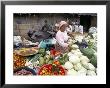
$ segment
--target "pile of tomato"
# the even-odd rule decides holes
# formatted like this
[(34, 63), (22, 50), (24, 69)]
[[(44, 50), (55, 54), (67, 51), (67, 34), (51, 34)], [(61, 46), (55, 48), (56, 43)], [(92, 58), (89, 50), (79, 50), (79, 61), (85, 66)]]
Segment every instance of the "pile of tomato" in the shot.
[(47, 75), (51, 76), (52, 75), (65, 75), (65, 69), (60, 65), (58, 61), (56, 61), (52, 64), (49, 64), (43, 65), (40, 69), (38, 73), (38, 75), (43, 75), (43, 76)]

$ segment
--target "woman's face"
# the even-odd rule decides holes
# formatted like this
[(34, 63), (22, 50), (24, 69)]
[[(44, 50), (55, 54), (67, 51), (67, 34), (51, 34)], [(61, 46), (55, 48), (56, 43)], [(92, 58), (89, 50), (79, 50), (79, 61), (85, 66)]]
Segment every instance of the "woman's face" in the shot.
[(66, 24), (62, 25), (60, 28), (61, 32), (64, 32), (66, 29), (68, 25)]

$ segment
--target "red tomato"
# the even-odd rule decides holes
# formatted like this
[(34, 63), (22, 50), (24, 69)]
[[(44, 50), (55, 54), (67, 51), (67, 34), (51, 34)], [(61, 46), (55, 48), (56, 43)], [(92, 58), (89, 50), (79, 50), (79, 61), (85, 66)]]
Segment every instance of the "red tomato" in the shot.
[(58, 65), (60, 65), (60, 62), (58, 60), (54, 60), (53, 64)]

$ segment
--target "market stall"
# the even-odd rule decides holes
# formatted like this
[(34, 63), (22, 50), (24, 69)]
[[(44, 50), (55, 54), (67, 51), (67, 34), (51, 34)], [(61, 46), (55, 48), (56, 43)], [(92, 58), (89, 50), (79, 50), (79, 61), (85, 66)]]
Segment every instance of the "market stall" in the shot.
[(81, 33), (72, 32), (72, 34), (69, 39), (68, 41), (69, 47), (69, 51), (65, 53), (63, 53), (55, 49), (56, 42), (55, 38), (47, 39), (43, 40), (39, 42), (34, 43), (31, 41), (25, 39), (23, 40), (19, 39), (21, 38), (19, 37), (14, 40), (14, 46), (15, 44), (13, 55), (13, 63), (14, 75), (52, 75), (65, 75), (82, 76), (93, 76), (97, 75), (97, 33), (93, 33), (91, 34), (87, 33), (79, 34)]

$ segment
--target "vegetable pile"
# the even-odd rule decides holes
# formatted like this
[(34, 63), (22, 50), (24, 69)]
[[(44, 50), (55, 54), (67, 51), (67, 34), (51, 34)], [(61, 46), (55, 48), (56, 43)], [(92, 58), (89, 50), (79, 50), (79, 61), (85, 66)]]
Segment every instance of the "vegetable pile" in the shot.
[[(63, 53), (60, 52), (55, 50), (56, 49), (47, 50), (43, 48), (37, 48), (29, 49), (32, 51), (26, 51), (26, 49), (21, 50), (20, 52), (23, 51), (22, 55), (18, 53), (14, 54), (14, 70), (18, 69), (19, 68), (27, 66), (29, 68), (34, 70), (36, 74), (36, 75), (40, 75), (44, 76), (49, 75), (49, 76), (58, 75), (64, 75), (81, 76), (96, 76), (97, 74), (97, 39), (96, 34), (92, 34), (92, 36), (90, 35), (75, 35), (75, 37), (70, 36), (72, 37), (68, 40), (69, 48), (69, 52)], [(13, 74), (17, 75), (32, 75), (32, 73), (23, 69), (17, 72)]]
[(65, 75), (65, 71), (61, 65), (49, 64), (45, 65), (43, 65), (40, 70), (38, 74), (41, 75)]

